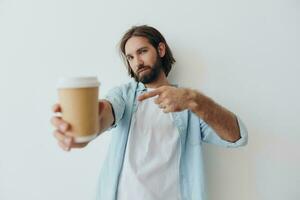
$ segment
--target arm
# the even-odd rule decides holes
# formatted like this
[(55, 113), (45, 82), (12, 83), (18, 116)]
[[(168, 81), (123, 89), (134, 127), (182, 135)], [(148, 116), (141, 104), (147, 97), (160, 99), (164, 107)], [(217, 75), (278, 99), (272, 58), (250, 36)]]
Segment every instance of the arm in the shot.
[(99, 103), (99, 120), (100, 126), (99, 134), (103, 133), (104, 132), (111, 127), (114, 123), (115, 119), (111, 103), (109, 101), (105, 100), (100, 100)]
[[(53, 116), (51, 119), (51, 122), (56, 129), (54, 130), (53, 134), (57, 140), (58, 143), (61, 148), (66, 151), (70, 151), (73, 148), (82, 148), (86, 146), (89, 142), (81, 143), (75, 143), (74, 140), (73, 135), (74, 135), (70, 130), (70, 124), (64, 121), (61, 117), (57, 116)], [(112, 107), (109, 101), (105, 100), (100, 100), (99, 103), (99, 125), (100, 129), (98, 135), (107, 130), (114, 122), (114, 116)], [(61, 108), (59, 104), (55, 104), (53, 107), (53, 112), (58, 113), (56, 112), (61, 112)]]
[(151, 91), (140, 96), (139, 95), (139, 100), (141, 101), (150, 97), (159, 96), (155, 99), (155, 103), (159, 105), (159, 107), (163, 109), (164, 112), (178, 112), (186, 109), (190, 110), (205, 121), (209, 125), (210, 125), (221, 138), (230, 142), (234, 142), (241, 138), (240, 133), (239, 126), (235, 115), (226, 109), (214, 102), (213, 100), (197, 91), (191, 89), (181, 88), (177, 88), (169, 86), (162, 86), (153, 91)]
[(191, 97), (187, 104), (189, 109), (211, 126), (221, 138), (230, 142), (235, 142), (241, 138), (240, 133), (239, 127), (236, 116), (231, 112), (225, 108), (219, 105), (208, 97), (195, 90), (186, 89), (187, 95)]

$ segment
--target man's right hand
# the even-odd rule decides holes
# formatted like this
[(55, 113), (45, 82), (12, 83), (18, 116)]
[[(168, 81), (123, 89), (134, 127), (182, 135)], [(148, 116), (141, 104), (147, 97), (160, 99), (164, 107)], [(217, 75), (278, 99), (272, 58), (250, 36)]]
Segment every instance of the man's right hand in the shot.
[[(86, 146), (89, 142), (83, 143), (76, 143), (74, 139), (74, 134), (71, 130), (71, 125), (65, 121), (59, 116), (55, 116), (51, 118), (51, 122), (54, 126), (56, 128), (53, 133), (54, 137), (58, 140), (58, 144), (62, 149), (66, 151), (70, 151), (73, 148), (82, 148)], [(99, 125), (100, 127), (99, 134), (110, 128), (114, 121), (114, 118), (111, 105), (108, 101), (104, 100), (100, 100), (99, 103)], [(59, 104), (55, 104), (52, 109), (54, 113), (61, 113), (61, 108)]]
[[(70, 129), (71, 125), (62, 119), (63, 118), (59, 116), (55, 116), (51, 118), (51, 121), (52, 125), (56, 128), (53, 132), (54, 137), (57, 139), (58, 144), (62, 149), (66, 151), (70, 151), (73, 148), (82, 148), (86, 146), (89, 142), (81, 143), (75, 143), (74, 137), (74, 133), (70, 131)], [(59, 104), (55, 104), (52, 109), (54, 113), (61, 113), (61, 108)]]

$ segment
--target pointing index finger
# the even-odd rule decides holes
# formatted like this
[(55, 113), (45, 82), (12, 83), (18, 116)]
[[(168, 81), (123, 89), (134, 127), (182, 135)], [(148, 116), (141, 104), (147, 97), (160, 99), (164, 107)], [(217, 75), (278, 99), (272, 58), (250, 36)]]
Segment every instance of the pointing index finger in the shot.
[(144, 100), (155, 96), (160, 95), (161, 91), (158, 89), (148, 92), (145, 93), (139, 96), (138, 99), (139, 101), (143, 101)]

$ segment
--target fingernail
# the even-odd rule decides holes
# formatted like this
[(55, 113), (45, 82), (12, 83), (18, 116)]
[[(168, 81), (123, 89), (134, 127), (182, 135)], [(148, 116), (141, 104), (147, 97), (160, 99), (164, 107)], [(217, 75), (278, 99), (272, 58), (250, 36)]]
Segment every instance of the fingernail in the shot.
[(66, 124), (62, 124), (59, 126), (61, 131), (65, 131), (67, 127), (67, 125)]
[(71, 142), (71, 138), (65, 138), (64, 141), (65, 144), (69, 146)]
[(62, 148), (66, 151), (69, 151), (69, 148), (65, 146)]

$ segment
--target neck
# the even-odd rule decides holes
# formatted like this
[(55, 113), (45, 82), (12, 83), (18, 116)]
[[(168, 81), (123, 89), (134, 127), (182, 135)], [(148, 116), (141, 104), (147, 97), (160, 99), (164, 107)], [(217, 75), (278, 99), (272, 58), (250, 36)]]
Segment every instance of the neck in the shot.
[(149, 88), (156, 88), (167, 85), (171, 85), (170, 84), (165, 75), (164, 72), (161, 72), (155, 81), (154, 81), (150, 83), (145, 84), (146, 87)]

